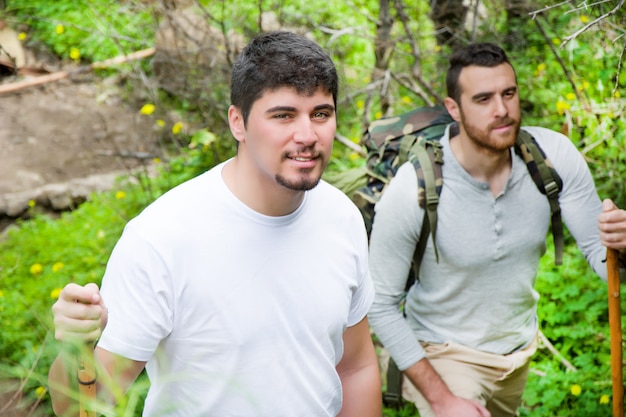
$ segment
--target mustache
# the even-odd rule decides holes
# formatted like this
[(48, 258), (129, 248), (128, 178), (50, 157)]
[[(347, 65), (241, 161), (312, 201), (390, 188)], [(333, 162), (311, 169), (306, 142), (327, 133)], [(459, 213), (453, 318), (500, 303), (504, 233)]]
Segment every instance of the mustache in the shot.
[(510, 125), (519, 125), (519, 121), (508, 116), (491, 123), (489, 126), (490, 129), (494, 129)]

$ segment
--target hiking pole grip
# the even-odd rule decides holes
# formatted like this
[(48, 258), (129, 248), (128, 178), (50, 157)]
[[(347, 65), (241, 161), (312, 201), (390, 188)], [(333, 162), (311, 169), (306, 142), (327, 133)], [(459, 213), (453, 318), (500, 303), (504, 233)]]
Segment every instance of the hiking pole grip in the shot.
[(608, 303), (609, 313), (610, 339), (612, 376), (613, 400), (613, 417), (624, 417), (623, 359), (622, 344), (621, 310), (620, 289), (619, 256), (618, 250), (607, 248), (608, 291), (609, 295)]
[(92, 409), (96, 399), (96, 372), (95, 368), (93, 344), (89, 343), (82, 350), (79, 354), (77, 375), (79, 387), (79, 413), (80, 417), (95, 417), (97, 413)]

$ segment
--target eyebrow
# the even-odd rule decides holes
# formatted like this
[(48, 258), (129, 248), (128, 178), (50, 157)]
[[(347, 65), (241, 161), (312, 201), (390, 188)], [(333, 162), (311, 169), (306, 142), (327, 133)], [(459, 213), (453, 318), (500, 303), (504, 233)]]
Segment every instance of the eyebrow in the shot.
[[(472, 100), (478, 100), (483, 98), (487, 98), (492, 96), (498, 94), (498, 92), (480, 92), (471, 97)], [(514, 92), (518, 90), (518, 86), (512, 86), (502, 90), (501, 94), (505, 94), (510, 92)]]
[[(270, 113), (286, 111), (289, 112), (294, 112), (298, 111), (298, 109), (294, 107), (288, 106), (276, 106), (266, 110), (266, 113)], [(314, 106), (313, 111), (325, 110), (330, 110), (334, 112), (335, 111), (335, 107), (333, 105), (329, 104), (321, 104), (321, 105)]]

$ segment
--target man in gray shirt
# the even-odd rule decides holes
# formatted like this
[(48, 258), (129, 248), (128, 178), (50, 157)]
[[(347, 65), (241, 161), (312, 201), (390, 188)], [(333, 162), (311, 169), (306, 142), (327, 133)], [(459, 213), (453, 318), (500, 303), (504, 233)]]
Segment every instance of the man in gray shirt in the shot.
[[(518, 85), (515, 72), (504, 51), (494, 44), (472, 44), (451, 56), (447, 80), (448, 96), (444, 104), (459, 126), (459, 133), (451, 139), (449, 127), (441, 140), (444, 156), (443, 172), (444, 183), (438, 207), (437, 245), (439, 257), (438, 263), (429, 240), (419, 271), (419, 280), (407, 294), (403, 316), (399, 306), (421, 227), (424, 210), (418, 206), (416, 173), (411, 163), (400, 168), (377, 205), (370, 243), (370, 266), (377, 294), (368, 316), (373, 329), (405, 375), (404, 397), (416, 403), (422, 417), (516, 416), (526, 382), (531, 357), (535, 351), (538, 326), (536, 308), (539, 294), (533, 290), (540, 258), (546, 250), (545, 241), (550, 221), (550, 208), (547, 198), (539, 192), (522, 159), (512, 152), (521, 123)], [(560, 196), (562, 218), (594, 271), (606, 280), (605, 246), (621, 250), (621, 259), (626, 258), (626, 211), (618, 209), (610, 200), (600, 201), (587, 165), (577, 149), (565, 135), (540, 127), (524, 127), (537, 141), (563, 180), (564, 186)]]

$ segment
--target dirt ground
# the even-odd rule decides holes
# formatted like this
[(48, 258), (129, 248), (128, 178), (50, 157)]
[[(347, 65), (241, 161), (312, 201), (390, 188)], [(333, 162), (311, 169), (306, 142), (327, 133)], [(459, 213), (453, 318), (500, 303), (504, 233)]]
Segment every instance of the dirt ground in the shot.
[[(116, 172), (126, 172), (141, 163), (143, 158), (150, 160), (159, 154), (155, 129), (155, 120), (149, 116), (141, 115), (138, 108), (132, 108), (117, 96), (115, 86), (91, 77), (86, 77), (81, 80), (62, 80), (8, 94), (0, 95), (0, 206), (4, 197), (27, 199), (35, 198), (35, 191), (49, 184), (65, 183), (72, 180)], [(10, 209), (0, 207), (0, 216), (10, 220)]]
[(75, 178), (125, 169), (137, 164), (137, 159), (129, 156), (157, 156), (153, 135), (154, 120), (139, 113), (138, 109), (129, 108), (116, 97), (106, 97), (107, 93), (94, 83), (64, 80), (41, 87), (34, 87), (7, 95), (0, 96), (0, 194), (23, 191), (50, 183), (62, 182)]
[(115, 154), (121, 152), (148, 152), (150, 124), (146, 117), (142, 120), (136, 109), (128, 109), (118, 102), (110, 104), (98, 102), (96, 87), (92, 84), (76, 84), (64, 82), (42, 88), (33, 88), (22, 92), (0, 97), (0, 193), (13, 192), (54, 182), (60, 182), (73, 178), (124, 168), (123, 163)]

